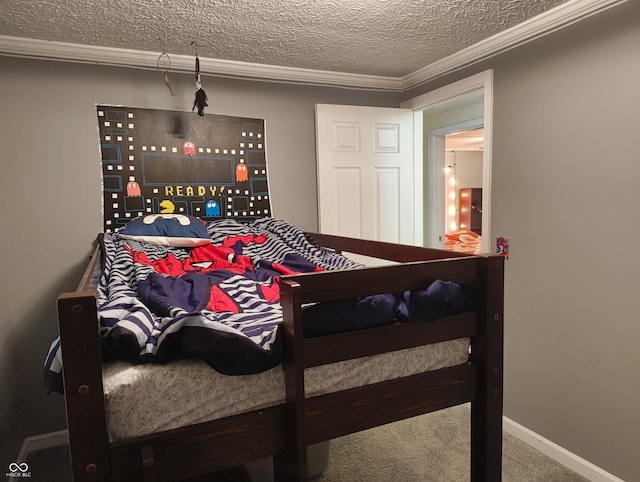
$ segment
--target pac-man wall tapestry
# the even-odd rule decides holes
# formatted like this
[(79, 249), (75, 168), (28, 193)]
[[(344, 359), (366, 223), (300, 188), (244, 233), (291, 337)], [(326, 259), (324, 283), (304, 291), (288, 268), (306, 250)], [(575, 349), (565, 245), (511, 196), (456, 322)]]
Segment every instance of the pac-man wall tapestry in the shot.
[(270, 201), (267, 178), (264, 120), (209, 114), (199, 116), (192, 113), (97, 105), (102, 164), (104, 232), (114, 232), (136, 217), (148, 214), (187, 214), (209, 220), (225, 217), (244, 222), (271, 215)]

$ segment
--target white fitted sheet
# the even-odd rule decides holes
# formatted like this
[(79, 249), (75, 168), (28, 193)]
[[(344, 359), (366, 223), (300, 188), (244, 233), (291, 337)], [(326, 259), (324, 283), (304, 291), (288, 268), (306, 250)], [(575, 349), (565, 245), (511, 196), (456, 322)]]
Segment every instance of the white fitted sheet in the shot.
[[(115, 441), (208, 421), (283, 403), (285, 399), (284, 372), (280, 366), (259, 374), (232, 376), (223, 375), (198, 360), (181, 360), (165, 365), (150, 364), (134, 365), (122, 362), (104, 364), (103, 376), (110, 440)], [(305, 391), (307, 397), (319, 395), (466, 363), (469, 356), (469, 338), (455, 340), (310, 368), (305, 371)]]

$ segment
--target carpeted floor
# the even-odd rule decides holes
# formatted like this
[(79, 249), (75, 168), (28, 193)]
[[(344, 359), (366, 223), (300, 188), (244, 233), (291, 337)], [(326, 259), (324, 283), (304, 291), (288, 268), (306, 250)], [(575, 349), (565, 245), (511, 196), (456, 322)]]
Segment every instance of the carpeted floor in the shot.
[[(467, 406), (460, 406), (350, 435), (332, 441), (329, 468), (313, 482), (461, 482), (469, 480), (469, 431), (470, 411)], [(503, 482), (586, 482), (587, 480), (507, 433), (503, 437)], [(27, 459), (33, 482), (71, 482), (67, 445), (35, 452)], [(250, 482), (249, 476), (243, 466), (235, 469), (192, 480), (191, 482)]]
[[(331, 444), (329, 468), (313, 482), (352, 482), (356, 481), (379, 482), (399, 481), (406, 482), (461, 482), (470, 480), (469, 458), (470, 454), (470, 410), (466, 405), (452, 408), (364, 431), (334, 440)], [(509, 434), (503, 433), (503, 482), (588, 482), (584, 478)]]

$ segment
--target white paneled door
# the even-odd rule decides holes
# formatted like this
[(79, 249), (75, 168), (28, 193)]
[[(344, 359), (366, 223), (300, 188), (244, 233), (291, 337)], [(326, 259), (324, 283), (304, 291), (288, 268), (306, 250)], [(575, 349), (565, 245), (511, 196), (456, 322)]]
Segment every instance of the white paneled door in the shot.
[(407, 244), (414, 244), (413, 116), (413, 112), (407, 109), (318, 104), (316, 108), (316, 131), (319, 227), (322, 233)]

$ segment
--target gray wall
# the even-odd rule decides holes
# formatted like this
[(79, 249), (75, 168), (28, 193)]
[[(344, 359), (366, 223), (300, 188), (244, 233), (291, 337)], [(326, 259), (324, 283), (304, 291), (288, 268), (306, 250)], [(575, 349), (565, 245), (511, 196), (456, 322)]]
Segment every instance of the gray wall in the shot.
[[(65, 428), (64, 408), (61, 395), (44, 395), (42, 380), (42, 364), (50, 343), (57, 334), (56, 299), (61, 292), (75, 288), (101, 226), (100, 167), (95, 103), (190, 111), (195, 89), (192, 75), (170, 75), (176, 98), (171, 98), (159, 72), (0, 57), (0, 195), (1, 209), (0, 251), (2, 271), (0, 291), (0, 429), (1, 437), (0, 467), (5, 467), (15, 459), (24, 437)], [(289, 220), (304, 229), (317, 230), (314, 112), (314, 103), (327, 103), (399, 106), (399, 94), (233, 80), (203, 77), (203, 86), (209, 97), (208, 113), (264, 118), (266, 122), (266, 144), (274, 215)]]
[(640, 2), (630, 2), (539, 41), (403, 95), (407, 98), (491, 67), (494, 71), (494, 140), (493, 145), (492, 234), (511, 237), (511, 258), (506, 262), (505, 341), (505, 412), (508, 417), (624, 480), (640, 481), (639, 445), (640, 437), (640, 348), (640, 280), (636, 240), (640, 239), (640, 164), (637, 153), (640, 136)]

